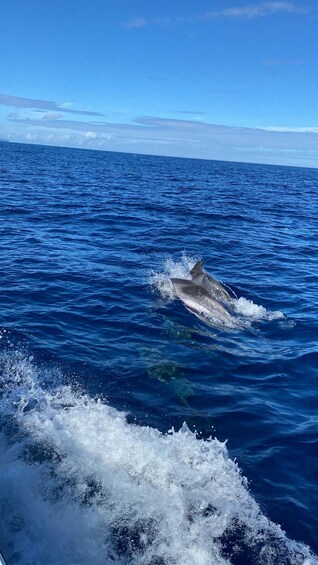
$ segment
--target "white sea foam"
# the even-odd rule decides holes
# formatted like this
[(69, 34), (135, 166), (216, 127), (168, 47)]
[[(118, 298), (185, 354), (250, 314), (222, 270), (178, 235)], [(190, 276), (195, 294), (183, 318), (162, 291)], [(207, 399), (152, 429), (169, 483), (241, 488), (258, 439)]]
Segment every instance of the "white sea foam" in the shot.
[(163, 271), (157, 272), (152, 271), (149, 278), (149, 282), (152, 287), (158, 290), (163, 298), (168, 299), (175, 299), (175, 294), (173, 286), (171, 282), (171, 278), (176, 278), (191, 279), (190, 271), (193, 267), (198, 259), (189, 256), (183, 253), (180, 261), (175, 261), (171, 258), (166, 259), (163, 267)]
[[(163, 299), (167, 299), (172, 300), (176, 297), (174, 288), (171, 282), (171, 278), (176, 278), (191, 279), (190, 271), (198, 259), (187, 255), (184, 252), (180, 261), (174, 261), (170, 258), (166, 259), (163, 266), (163, 270), (158, 272), (151, 272), (149, 279), (150, 285), (159, 292)], [(283, 312), (278, 311), (269, 311), (261, 305), (258, 305), (243, 297), (237, 298), (233, 298), (227, 306), (231, 317), (225, 325), (230, 328), (249, 327), (251, 322), (258, 322), (264, 320), (270, 321), (284, 318)], [(217, 325), (218, 320), (209, 320)], [(204, 321), (204, 317), (200, 318)]]
[(254, 321), (267, 320), (271, 321), (272, 320), (285, 318), (284, 317), (283, 313), (279, 311), (269, 311), (262, 306), (252, 303), (254, 302), (243, 297), (238, 298), (240, 299), (233, 300), (233, 306), (236, 312), (241, 315), (249, 318)]
[(0, 493), (0, 544), (10, 563), (21, 565), (77, 565), (88, 564), (207, 565), (231, 563), (229, 541), (225, 552), (226, 540), (234, 536), (237, 540), (237, 546), (254, 556), (253, 562), (268, 564), (280, 563), (288, 555), (291, 563), (318, 563), (306, 547), (289, 540), (278, 526), (271, 523), (262, 513), (251, 495), (236, 463), (229, 458), (225, 444), (215, 439), (207, 441), (199, 440), (185, 425), (179, 430), (164, 434), (153, 428), (128, 424), (124, 415), (101, 401), (75, 391), (71, 387), (60, 385), (56, 376), (39, 371), (31, 360), (13, 351), (2, 355), (0, 362)]

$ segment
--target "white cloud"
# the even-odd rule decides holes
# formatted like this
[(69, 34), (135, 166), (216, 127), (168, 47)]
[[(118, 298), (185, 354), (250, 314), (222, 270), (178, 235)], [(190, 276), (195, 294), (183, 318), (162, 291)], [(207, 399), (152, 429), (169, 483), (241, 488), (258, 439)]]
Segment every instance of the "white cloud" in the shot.
[(220, 10), (208, 12), (205, 15), (205, 19), (213, 19), (218, 17), (235, 18), (245, 19), (249, 20), (274, 14), (281, 13), (308, 13), (309, 10), (303, 6), (296, 5), (292, 2), (284, 1), (274, 1), (270, 2), (266, 2), (250, 4), (238, 7), (231, 7)]
[(91, 139), (95, 139), (97, 138), (97, 134), (96, 132), (89, 131), (87, 132), (86, 132), (85, 136), (87, 137), (85, 138)]
[(41, 119), (46, 121), (53, 120), (57, 120), (63, 118), (63, 114), (57, 113), (47, 113), (43, 115)]
[(86, 123), (81, 121), (60, 119), (56, 120), (26, 119), (11, 119), (6, 134), (13, 141), (26, 141), (87, 148), (173, 156), (265, 163), (318, 167), (318, 127), (286, 128), (271, 126), (267, 128), (229, 127), (196, 120), (178, 119), (168, 119), (145, 116), (141, 116), (131, 123), (92, 122)]
[(318, 127), (305, 127), (307, 126), (301, 127), (297, 127), (270, 126), (262, 128), (265, 131), (277, 132), (292, 133), (311, 133), (318, 134)]
[(56, 102), (52, 101), (37, 99), (24, 98), (24, 97), (8, 95), (6, 94), (0, 93), (0, 105), (13, 107), (17, 108), (32, 109), (43, 111), (62, 111), (75, 114), (93, 116), (102, 116), (101, 113), (83, 110), (72, 109), (65, 104), (60, 104)]
[[(263, 2), (259, 4), (247, 4), (244, 6), (229, 8), (214, 13), (221, 16), (232, 18), (237, 18), (252, 19), (279, 13), (279, 12), (296, 13), (303, 12), (303, 8), (297, 6), (291, 2)], [(213, 16), (213, 12), (211, 13)]]
[(161, 25), (163, 26), (168, 25), (172, 22), (171, 18), (164, 17), (160, 17), (151, 19), (151, 20), (141, 16), (140, 17), (136, 17), (129, 20), (123, 23), (123, 27), (127, 29), (140, 29), (150, 25)]
[(123, 27), (130, 29), (141, 29), (151, 25), (167, 25), (173, 23), (194, 23), (200, 21), (207, 21), (219, 18), (250, 20), (277, 14), (307, 14), (315, 10), (298, 3), (287, 1), (267, 1), (250, 3), (240, 6), (234, 6), (218, 10), (214, 10), (188, 17), (184, 16), (173, 19), (164, 17), (160, 17), (149, 19), (142, 16), (135, 17), (123, 23)]
[(128, 29), (137, 29), (144, 28), (149, 23), (147, 19), (143, 17), (136, 17), (129, 20), (126, 22), (124, 22), (123, 26)]
[(8, 119), (17, 119), (21, 117), (21, 115), (17, 112), (10, 112), (7, 116)]

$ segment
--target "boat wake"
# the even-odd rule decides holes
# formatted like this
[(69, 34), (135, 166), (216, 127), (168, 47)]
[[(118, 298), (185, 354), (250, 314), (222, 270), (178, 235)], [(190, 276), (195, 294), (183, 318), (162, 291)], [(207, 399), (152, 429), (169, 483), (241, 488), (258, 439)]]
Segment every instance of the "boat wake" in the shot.
[(180, 430), (163, 434), (152, 428), (128, 424), (124, 414), (112, 408), (100, 399), (92, 398), (80, 391), (62, 384), (62, 375), (52, 369), (37, 367), (33, 359), (19, 349), (8, 348), (0, 356), (0, 545), (9, 562), (21, 565), (107, 563), (159, 565), (203, 565), (237, 563), (288, 564), (312, 564), (318, 562), (307, 547), (288, 539), (280, 527), (267, 519), (248, 490), (247, 482), (236, 463), (229, 458), (226, 445), (215, 439), (201, 440), (184, 424)]

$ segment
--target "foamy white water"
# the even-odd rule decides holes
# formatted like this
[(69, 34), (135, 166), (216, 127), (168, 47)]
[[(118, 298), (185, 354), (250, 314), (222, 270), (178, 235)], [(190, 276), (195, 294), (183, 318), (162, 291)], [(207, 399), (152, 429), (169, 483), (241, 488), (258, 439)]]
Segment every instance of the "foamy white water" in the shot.
[(179, 430), (164, 434), (153, 428), (128, 424), (124, 415), (101, 401), (61, 385), (59, 374), (39, 370), (30, 358), (17, 351), (3, 353), (0, 362), (1, 369), (0, 382), (0, 487), (1, 491), (0, 516), (0, 545), (10, 563), (22, 565), (117, 564), (207, 565), (231, 563), (230, 536), (235, 535), (242, 550), (255, 556), (254, 562), (275, 565), (288, 557), (290, 563), (310, 565), (318, 562), (307, 547), (287, 539), (283, 531), (264, 516), (248, 489), (247, 483), (236, 463), (229, 458), (225, 444), (213, 439), (206, 441), (200, 440), (185, 425)]
[(249, 300), (241, 296), (239, 299), (233, 301), (233, 306), (236, 312), (241, 315), (251, 319), (253, 321), (267, 320), (284, 319), (284, 314), (279, 311), (269, 311), (262, 306), (256, 304), (251, 300)]
[(172, 300), (176, 297), (172, 283), (170, 278), (178, 278), (191, 279), (190, 272), (198, 259), (199, 258), (193, 258), (183, 253), (180, 261), (175, 261), (171, 258), (169, 258), (164, 262), (163, 271), (156, 272), (152, 272), (149, 278), (149, 282), (152, 287), (158, 290), (163, 298), (170, 299)]
[[(151, 272), (149, 279), (150, 285), (159, 292), (163, 299), (167, 299), (174, 300), (176, 296), (171, 278), (176, 278), (191, 279), (190, 271), (199, 258), (189, 256), (183, 253), (180, 261), (173, 261), (172, 258), (168, 258), (163, 265), (163, 270), (158, 272)], [(279, 311), (269, 311), (262, 306), (254, 303), (254, 302), (243, 297), (237, 298), (233, 298), (228, 307), (231, 316), (230, 320), (226, 323), (227, 327), (232, 328), (249, 327), (250, 323), (265, 320), (269, 321), (284, 318), (284, 314)], [(204, 320), (201, 316), (202, 321), (218, 323), (217, 319)]]

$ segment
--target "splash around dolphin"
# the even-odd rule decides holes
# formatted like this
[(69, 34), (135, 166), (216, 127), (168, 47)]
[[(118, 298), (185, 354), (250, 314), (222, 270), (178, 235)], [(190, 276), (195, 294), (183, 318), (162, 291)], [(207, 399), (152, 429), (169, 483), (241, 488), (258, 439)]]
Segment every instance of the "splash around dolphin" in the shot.
[(281, 311), (271, 311), (260, 305), (256, 304), (251, 300), (242, 296), (237, 296), (234, 291), (203, 270), (203, 260), (196, 261), (183, 253), (181, 261), (173, 261), (172, 258), (167, 258), (164, 264), (164, 270), (159, 272), (151, 271), (149, 281), (152, 287), (158, 291), (164, 300), (180, 299), (185, 308), (206, 324), (210, 326), (222, 329), (250, 329), (252, 324), (265, 321), (282, 320), (286, 318)]
[(237, 323), (234, 317), (230, 314), (229, 310), (233, 302), (233, 299), (225, 288), (219, 281), (209, 274), (202, 270), (203, 260), (199, 260), (190, 271), (191, 279), (171, 278), (175, 294), (179, 298), (186, 308), (199, 318), (207, 323), (211, 325), (220, 325), (230, 327), (235, 327)]

